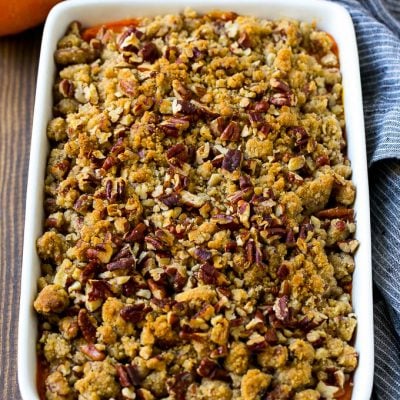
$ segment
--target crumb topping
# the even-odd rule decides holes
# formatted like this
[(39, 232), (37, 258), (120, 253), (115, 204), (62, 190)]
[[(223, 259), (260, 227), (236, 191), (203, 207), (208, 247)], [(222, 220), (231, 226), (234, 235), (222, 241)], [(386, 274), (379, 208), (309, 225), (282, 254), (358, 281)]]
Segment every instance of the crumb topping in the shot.
[(180, 14), (143, 18), (117, 29), (108, 24), (90, 39), (75, 21), (58, 43), (55, 58), (58, 70), (54, 86), (54, 118), (49, 122), (47, 133), (51, 145), (45, 177), (45, 228), (36, 245), (43, 267), (34, 306), (40, 317), (38, 354), (50, 369), (44, 384), (46, 400), (163, 399), (311, 400), (340, 398), (357, 365), (357, 354), (352, 344), (356, 323), (351, 304), (351, 283), (357, 246), (353, 208), (355, 188), (351, 180), (351, 165), (345, 154), (343, 91), (336, 46), (330, 35), (307, 23), (286, 19), (274, 21), (220, 11), (200, 15), (189, 9)]

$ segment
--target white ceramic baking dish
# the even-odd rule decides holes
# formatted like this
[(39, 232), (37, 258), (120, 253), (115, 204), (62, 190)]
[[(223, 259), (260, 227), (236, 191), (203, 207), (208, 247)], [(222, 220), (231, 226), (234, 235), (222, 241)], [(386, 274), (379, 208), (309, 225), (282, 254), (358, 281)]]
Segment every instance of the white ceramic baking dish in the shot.
[(55, 71), (53, 56), (58, 39), (63, 36), (69, 23), (74, 20), (79, 20), (85, 27), (127, 18), (178, 12), (189, 6), (200, 12), (218, 8), (244, 14), (275, 19), (284, 17), (293, 18), (310, 22), (315, 20), (319, 28), (328, 32), (334, 37), (338, 45), (343, 79), (348, 155), (352, 163), (353, 171), (353, 180), (357, 188), (357, 197), (355, 205), (357, 224), (356, 237), (361, 243), (356, 255), (356, 265), (353, 284), (353, 306), (358, 319), (358, 325), (355, 346), (359, 354), (359, 365), (354, 377), (353, 400), (366, 400), (370, 398), (373, 379), (374, 351), (373, 342), (373, 323), (370, 231), (368, 182), (365, 139), (358, 55), (355, 34), (352, 20), (344, 8), (336, 4), (320, 0), (217, 0), (208, 2), (203, 0), (176, 0), (172, 1), (146, 0), (74, 0), (58, 4), (50, 13), (44, 29), (38, 75), (32, 134), (32, 138), (27, 193), (19, 324), (18, 353), (18, 377), (21, 394), (24, 400), (35, 400), (39, 398), (36, 387), (36, 356), (37, 320), (32, 305), (37, 289), (37, 280), (40, 274), (40, 264), (36, 251), (35, 242), (42, 232), (43, 214), (43, 185), (46, 160), (49, 147), (46, 135), (46, 127), (52, 112), (52, 88)]

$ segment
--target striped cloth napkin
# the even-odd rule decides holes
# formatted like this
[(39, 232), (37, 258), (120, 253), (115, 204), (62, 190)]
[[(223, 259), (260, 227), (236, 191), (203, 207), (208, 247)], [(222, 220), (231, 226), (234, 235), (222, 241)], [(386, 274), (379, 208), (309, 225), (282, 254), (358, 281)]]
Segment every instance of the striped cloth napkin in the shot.
[(375, 373), (373, 399), (384, 400), (400, 400), (400, 0), (336, 0), (350, 12), (355, 26), (359, 52), (364, 104), (370, 190), (372, 235), (372, 250), (374, 294), (375, 356)]

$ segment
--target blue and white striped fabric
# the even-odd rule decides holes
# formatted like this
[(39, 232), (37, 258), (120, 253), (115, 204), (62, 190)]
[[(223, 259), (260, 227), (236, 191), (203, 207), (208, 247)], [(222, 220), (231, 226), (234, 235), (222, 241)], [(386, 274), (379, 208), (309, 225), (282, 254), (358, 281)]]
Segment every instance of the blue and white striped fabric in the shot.
[(335, 0), (347, 8), (353, 19), (356, 31), (359, 51), (363, 91), (369, 170), (371, 211), (374, 294), (375, 350), (375, 374), (373, 399), (384, 400), (400, 400), (400, 0)]

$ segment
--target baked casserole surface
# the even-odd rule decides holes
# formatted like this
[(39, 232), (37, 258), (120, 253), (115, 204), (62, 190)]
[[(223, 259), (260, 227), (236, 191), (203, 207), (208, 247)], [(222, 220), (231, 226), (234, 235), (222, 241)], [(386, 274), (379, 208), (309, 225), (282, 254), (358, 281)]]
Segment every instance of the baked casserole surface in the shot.
[(154, 399), (314, 400), (344, 397), (357, 364), (357, 354), (352, 344), (356, 323), (351, 304), (351, 286), (356, 246), (353, 208), (355, 192), (345, 148), (345, 124), (338, 54), (334, 39), (311, 24), (290, 20), (271, 21), (218, 10), (201, 16), (189, 9), (181, 14), (131, 20), (126, 26), (106, 25), (92, 33), (74, 21), (58, 44), (54, 59), (58, 67), (54, 88), (54, 116), (46, 131), (51, 144), (45, 179), (45, 229), (36, 246), (43, 266), (34, 307), (39, 314), (38, 356), (41, 375), (39, 386), (42, 397), (49, 400)]

